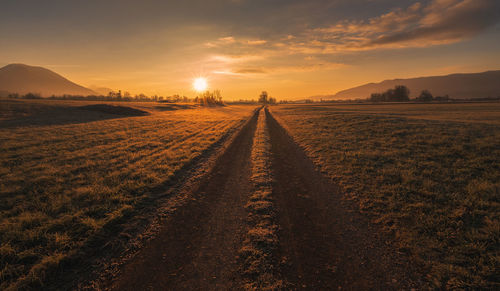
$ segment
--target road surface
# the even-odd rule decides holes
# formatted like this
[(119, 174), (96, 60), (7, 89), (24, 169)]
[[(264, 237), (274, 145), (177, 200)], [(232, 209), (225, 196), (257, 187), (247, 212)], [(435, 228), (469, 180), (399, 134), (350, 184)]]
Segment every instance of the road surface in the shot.
[[(282, 288), (292, 290), (393, 290), (418, 288), (418, 276), (413, 272), (407, 259), (393, 251), (385, 236), (363, 216), (343, 202), (336, 186), (316, 171), (312, 163), (279, 123), (268, 109), (260, 109), (239, 132), (232, 143), (220, 157), (212, 171), (200, 180), (188, 203), (179, 209), (165, 222), (157, 236), (153, 239), (123, 266), (119, 276), (108, 287), (113, 290), (239, 290), (244, 289), (249, 278), (244, 276), (239, 252), (249, 232), (247, 204), (255, 188), (252, 178), (252, 165), (251, 154), (259, 117), (265, 120), (270, 152), (269, 170), (272, 175), (272, 203), (278, 241), (270, 256), (273, 272), (268, 276), (283, 281)], [(262, 276), (250, 276), (250, 279), (261, 280)], [(256, 286), (266, 286), (261, 282), (256, 282)]]

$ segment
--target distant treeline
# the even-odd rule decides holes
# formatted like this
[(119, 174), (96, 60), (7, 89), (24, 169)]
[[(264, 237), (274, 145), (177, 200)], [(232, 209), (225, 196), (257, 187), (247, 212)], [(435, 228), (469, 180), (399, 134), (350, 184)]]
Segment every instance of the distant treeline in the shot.
[[(278, 102), (276, 98), (268, 97), (265, 91), (260, 95), (258, 100), (252, 99), (243, 99), (227, 102), (231, 104), (277, 104), (332, 103), (346, 103), (391, 102), (460, 102), (491, 101), (500, 101), (500, 96), (494, 97), (459, 99), (455, 99), (451, 98), (447, 95), (441, 96), (435, 96), (428, 90), (423, 90), (418, 97), (412, 99), (409, 97), (410, 91), (406, 86), (398, 85), (394, 89), (390, 89), (382, 93), (373, 93), (368, 99), (356, 99), (334, 100), (325, 99), (317, 100), (310, 99), (294, 100), (281, 100)], [(181, 103), (196, 103), (204, 105), (221, 105), (225, 103), (219, 89), (211, 92), (207, 91), (194, 98), (190, 98), (186, 96), (174, 95), (165, 97), (156, 95), (148, 96), (144, 94), (140, 94), (132, 96), (127, 92), (123, 93), (120, 91), (113, 91), (106, 95), (95, 95), (87, 96), (73, 95), (51, 96), (46, 98), (37, 93), (28, 93), (23, 95), (15, 93), (4, 95), (9, 98), (20, 99), (38, 99), (71, 100), (103, 101), (144, 102)]]
[(264, 104), (273, 105), (277, 103), (277, 99), (268, 95), (267, 91), (262, 91), (261, 95), (259, 96), (258, 100), (252, 99), (241, 99), (236, 101), (232, 101), (229, 103), (234, 104)]
[(200, 96), (195, 97), (193, 100), (194, 103), (198, 103), (204, 105), (224, 105), (224, 103), (222, 100), (222, 96), (219, 90), (216, 90), (212, 92), (208, 91), (205, 92)]
[(312, 99), (292, 100), (281, 100), (279, 104), (289, 104), (300, 103), (304, 104), (313, 103), (351, 103), (394, 102), (467, 102), (490, 101), (500, 101), (500, 95), (496, 97), (473, 98), (463, 99), (453, 99), (448, 96), (450, 95), (439, 96), (435, 96), (428, 90), (423, 90), (416, 98), (410, 99), (410, 91), (405, 85), (400, 85), (381, 93), (372, 93), (370, 97), (365, 99), (361, 99), (333, 100), (323, 99), (316, 101)]
[[(375, 93), (371, 94), (371, 96), (368, 100), (372, 102), (405, 102), (412, 101), (409, 96), (410, 95), (410, 91), (406, 86), (402, 85), (397, 85), (394, 89), (390, 89), (382, 93)], [(450, 99), (448, 95), (442, 96), (436, 96), (435, 98), (429, 90), (423, 90), (418, 97), (412, 100), (414, 101), (420, 102), (443, 101), (449, 101)]]
[(198, 103), (204, 105), (223, 105), (224, 103), (223, 98), (219, 90), (212, 91), (214, 92), (207, 91), (194, 98), (189, 98), (186, 96), (174, 95), (165, 97), (156, 95), (148, 96), (144, 94), (140, 94), (132, 96), (127, 92), (123, 93), (120, 91), (115, 92), (113, 91), (106, 95), (92, 95), (88, 96), (74, 95), (65, 95), (57, 96), (53, 95), (46, 98), (37, 93), (28, 93), (23, 95), (15, 93), (8, 94), (8, 98), (21, 99), (41, 99), (64, 100), (105, 101), (132, 102), (153, 102), (176, 103)]

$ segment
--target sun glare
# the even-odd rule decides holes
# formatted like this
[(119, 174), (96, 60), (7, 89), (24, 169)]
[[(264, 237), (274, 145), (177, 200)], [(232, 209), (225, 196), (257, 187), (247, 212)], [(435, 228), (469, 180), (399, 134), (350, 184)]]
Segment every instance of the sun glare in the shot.
[(207, 82), (208, 81), (204, 78), (199, 77), (201, 78), (196, 78), (193, 83), (193, 87), (196, 91), (201, 92), (206, 90), (208, 86)]

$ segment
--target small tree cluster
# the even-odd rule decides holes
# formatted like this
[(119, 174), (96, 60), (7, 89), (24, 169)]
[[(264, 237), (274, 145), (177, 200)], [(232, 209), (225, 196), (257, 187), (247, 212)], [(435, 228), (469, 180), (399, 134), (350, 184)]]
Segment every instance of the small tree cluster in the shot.
[(17, 93), (11, 93), (7, 95), (8, 98), (17, 99), (42, 99), (41, 95), (37, 93), (30, 93), (32, 92), (28, 93), (23, 95), (21, 95)]
[(259, 97), (259, 98), (258, 102), (263, 104), (267, 104), (268, 102), (268, 93), (265, 91), (263, 91)]
[(394, 89), (390, 89), (383, 93), (375, 93), (371, 94), (370, 101), (377, 102), (404, 102), (409, 101), (409, 96), (410, 92), (408, 88), (406, 86), (402, 85), (397, 85)]
[(429, 102), (433, 100), (434, 98), (430, 91), (428, 90), (423, 90), (420, 95), (416, 98), (416, 101), (423, 102)]
[(208, 91), (205, 92), (200, 96), (195, 97), (194, 102), (203, 105), (224, 105), (224, 103), (222, 100), (222, 96), (219, 90), (216, 90), (212, 92)]
[[(435, 95), (434, 100), (437, 101), (443, 102), (443, 101), (447, 102), (451, 100), (448, 94), (447, 94), (443, 96), (436, 96)], [(500, 99), (500, 97), (499, 97), (495, 99), (498, 99), (496, 100)]]
[(277, 102), (276, 98), (270, 97), (268, 95), (267, 91), (263, 91), (259, 97), (259, 98), (258, 102), (262, 104), (276, 104)]
[(433, 96), (429, 90), (423, 90), (421, 93), (415, 100), (419, 102), (426, 102), (437, 101), (441, 102), (445, 101), (449, 101), (450, 99), (448, 95), (440, 96)]

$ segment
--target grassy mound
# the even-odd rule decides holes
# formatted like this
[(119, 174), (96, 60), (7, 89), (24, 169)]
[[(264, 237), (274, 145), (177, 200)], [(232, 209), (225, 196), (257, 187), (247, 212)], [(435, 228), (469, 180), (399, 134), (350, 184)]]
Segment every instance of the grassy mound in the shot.
[(78, 109), (99, 112), (109, 114), (121, 115), (126, 116), (142, 116), (149, 115), (149, 113), (138, 109), (124, 106), (118, 106), (106, 104), (92, 104), (94, 105), (89, 105), (77, 107)]

